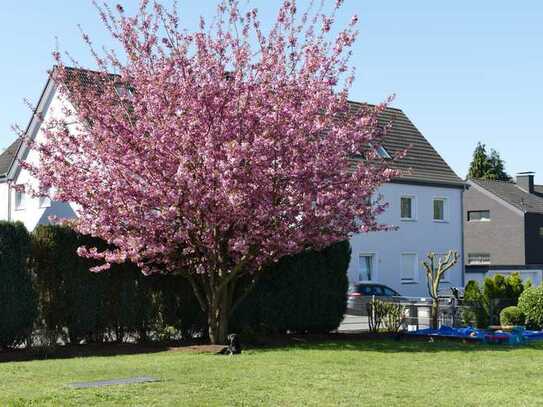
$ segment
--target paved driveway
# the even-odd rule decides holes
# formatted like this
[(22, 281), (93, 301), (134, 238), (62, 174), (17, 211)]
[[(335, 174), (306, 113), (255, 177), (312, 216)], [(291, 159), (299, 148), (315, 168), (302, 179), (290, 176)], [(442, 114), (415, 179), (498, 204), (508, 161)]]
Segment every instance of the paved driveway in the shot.
[(338, 328), (338, 332), (351, 332), (368, 331), (368, 318), (366, 317), (350, 315), (345, 315), (344, 319)]

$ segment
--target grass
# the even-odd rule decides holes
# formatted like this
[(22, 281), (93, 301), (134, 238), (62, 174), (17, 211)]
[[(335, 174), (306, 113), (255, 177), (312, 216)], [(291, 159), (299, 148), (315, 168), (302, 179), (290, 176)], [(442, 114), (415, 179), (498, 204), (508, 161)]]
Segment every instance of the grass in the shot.
[[(492, 347), (443, 342), (431, 343), (384, 340), (374, 341), (313, 343), (279, 348), (249, 350), (238, 356), (232, 357), (184, 352), (165, 352), (131, 355), (0, 363), (0, 405), (17, 406), (71, 405), (190, 406), (292, 406), (363, 405), (450, 406), (543, 405), (541, 392), (543, 344), (532, 344), (524, 347), (512, 348), (504, 346)], [(158, 376), (162, 382), (76, 390), (66, 386), (72, 382), (112, 379), (143, 375)]]

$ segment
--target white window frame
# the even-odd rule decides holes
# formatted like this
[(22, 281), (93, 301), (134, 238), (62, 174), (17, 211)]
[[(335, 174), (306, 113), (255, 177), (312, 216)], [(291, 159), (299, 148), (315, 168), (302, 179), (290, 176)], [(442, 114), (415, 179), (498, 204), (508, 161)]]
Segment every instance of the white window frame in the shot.
[[(448, 200), (446, 197), (437, 196), (432, 199), (432, 209), (431, 207), (433, 221), (439, 223), (446, 223), (449, 221)], [(435, 219), (434, 216), (434, 205), (436, 201), (442, 201), (443, 203), (443, 219)]]
[(377, 274), (378, 276), (377, 267), (378, 262), (377, 259), (377, 253), (375, 252), (360, 252), (358, 253), (357, 264), (357, 281), (360, 281), (359, 277), (360, 273), (360, 258), (363, 257), (371, 257), (372, 261), (372, 268), (371, 273), (372, 271), (372, 278), (368, 281), (376, 282), (378, 281)]
[[(417, 219), (417, 200), (415, 195), (403, 194), (400, 197), (399, 209), (400, 215), (400, 220), (409, 222), (410, 221), (416, 221)], [(401, 202), (403, 198), (406, 198), (411, 199), (411, 216), (410, 218), (406, 218), (402, 217), (402, 213)]]
[(15, 190), (14, 199), (14, 209), (17, 211), (21, 211), (25, 209), (26, 203), (27, 202), (26, 195), (24, 192)]
[[(466, 216), (466, 220), (471, 223), (474, 222), (490, 222), (492, 219), (490, 210), (468, 210)], [(474, 213), (472, 212), (488, 212), (489, 214), (489, 218), (480, 219), (472, 220), (470, 218), (470, 213)]]
[[(401, 252), (400, 255), (400, 280), (401, 284), (418, 284), (420, 276), (419, 275), (419, 257), (417, 252), (411, 252), (407, 251), (409, 252)], [(402, 273), (404, 266), (404, 256), (414, 256), (414, 260), (415, 264), (413, 279), (403, 279), (402, 277)]]

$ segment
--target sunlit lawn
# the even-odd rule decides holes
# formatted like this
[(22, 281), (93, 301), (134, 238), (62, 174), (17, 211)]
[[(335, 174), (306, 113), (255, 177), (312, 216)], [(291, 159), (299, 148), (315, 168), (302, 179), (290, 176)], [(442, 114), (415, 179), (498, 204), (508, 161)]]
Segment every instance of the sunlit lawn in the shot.
[[(543, 405), (543, 343), (516, 348), (467, 345), (456, 343), (428, 343), (384, 340), (380, 341), (345, 342), (300, 345), (280, 348), (251, 350), (234, 357), (178, 352), (164, 352), (133, 355), (0, 363), (0, 405), (66, 405), (195, 406), (263, 405), (270, 406), (342, 405), (353, 406), (368, 405), (389, 406), (399, 405), (414, 406)], [(72, 382), (110, 379), (144, 375), (154, 376), (163, 380), (158, 383), (112, 386), (98, 389), (73, 390), (67, 385)]]

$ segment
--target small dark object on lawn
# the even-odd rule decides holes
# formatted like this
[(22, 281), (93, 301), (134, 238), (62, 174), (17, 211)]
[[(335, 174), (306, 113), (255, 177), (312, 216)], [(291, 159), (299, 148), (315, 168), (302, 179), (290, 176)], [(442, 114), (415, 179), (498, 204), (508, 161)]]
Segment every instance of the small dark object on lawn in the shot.
[(228, 355), (241, 354), (241, 350), (242, 351), (240, 342), (239, 337), (237, 334), (230, 334), (227, 338), (227, 342), (228, 346), (227, 346), (217, 353), (219, 354)]
[(81, 382), (71, 383), (70, 387), (77, 389), (90, 388), (101, 387), (113, 385), (146, 383), (155, 382), (161, 381), (157, 378), (148, 376), (140, 376), (136, 377), (117, 379), (86, 382)]

